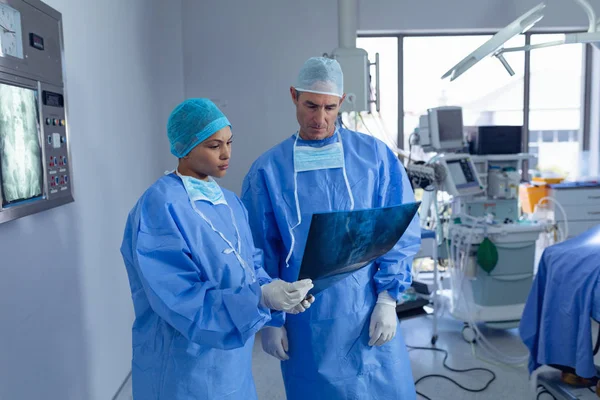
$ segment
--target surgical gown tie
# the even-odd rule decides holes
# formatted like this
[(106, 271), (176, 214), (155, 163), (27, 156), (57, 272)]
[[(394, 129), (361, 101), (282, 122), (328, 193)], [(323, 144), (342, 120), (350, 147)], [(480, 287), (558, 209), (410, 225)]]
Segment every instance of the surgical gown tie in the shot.
[(302, 222), (302, 217), (298, 195), (298, 173), (303, 172), (327, 169), (341, 169), (343, 174), (350, 201), (350, 210), (354, 210), (354, 198), (349, 183), (345, 166), (342, 140), (338, 130), (336, 127), (335, 134), (339, 142), (330, 144), (323, 148), (317, 148), (309, 146), (304, 146), (304, 148), (298, 148), (297, 144), (300, 136), (298, 131), (295, 136), (293, 152), (294, 164), (294, 196), (296, 212), (296, 224), (288, 228), (292, 243), (285, 261), (288, 268), (292, 256), (296, 242), (294, 231)]

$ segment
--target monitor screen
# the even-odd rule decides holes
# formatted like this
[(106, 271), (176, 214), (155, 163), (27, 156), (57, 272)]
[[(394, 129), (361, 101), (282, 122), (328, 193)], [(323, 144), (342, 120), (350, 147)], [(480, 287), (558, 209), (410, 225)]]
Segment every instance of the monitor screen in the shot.
[(462, 110), (459, 109), (453, 110), (437, 110), (439, 136), (440, 144), (447, 141), (463, 140), (463, 131)]
[(448, 169), (453, 181), (455, 185), (458, 189), (476, 184), (477, 184), (475, 173), (472, 169), (467, 159), (460, 159), (447, 162)]
[(43, 176), (42, 157), (40, 143), (40, 130), (38, 112), (37, 91), (6, 84), (0, 83), (0, 163), (2, 200), (3, 206), (9, 205), (41, 196), (43, 187)]
[(467, 181), (464, 174), (460, 164), (459, 162), (448, 162), (448, 167), (450, 174), (452, 177), (456, 186), (464, 185)]

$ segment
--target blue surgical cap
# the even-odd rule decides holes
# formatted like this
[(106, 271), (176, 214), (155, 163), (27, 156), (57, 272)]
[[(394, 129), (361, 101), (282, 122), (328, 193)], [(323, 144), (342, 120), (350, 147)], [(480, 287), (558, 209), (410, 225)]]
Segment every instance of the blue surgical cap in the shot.
[(307, 60), (304, 64), (299, 73), (295, 89), (302, 92), (306, 92), (330, 95), (341, 97), (343, 96), (343, 73), (340, 65), (336, 60), (323, 57), (314, 57)]
[(169, 117), (167, 125), (167, 133), (170, 144), (172, 154), (179, 158), (184, 158), (195, 147), (221, 129), (227, 126), (231, 126), (230, 122), (211, 100), (203, 98), (192, 98), (184, 101), (175, 108)]

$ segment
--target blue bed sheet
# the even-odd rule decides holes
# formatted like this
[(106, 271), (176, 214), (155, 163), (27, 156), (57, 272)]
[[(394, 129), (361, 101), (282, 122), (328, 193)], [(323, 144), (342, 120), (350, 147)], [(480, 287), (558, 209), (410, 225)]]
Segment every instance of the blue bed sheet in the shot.
[(591, 317), (600, 321), (600, 287), (597, 283), (600, 279), (600, 225), (574, 238), (550, 247), (545, 250), (525, 306), (519, 329), (521, 338), (530, 351), (529, 369), (530, 373), (541, 365), (559, 365), (573, 368), (580, 377), (590, 378), (597, 374), (593, 362), (593, 343), (591, 335)]

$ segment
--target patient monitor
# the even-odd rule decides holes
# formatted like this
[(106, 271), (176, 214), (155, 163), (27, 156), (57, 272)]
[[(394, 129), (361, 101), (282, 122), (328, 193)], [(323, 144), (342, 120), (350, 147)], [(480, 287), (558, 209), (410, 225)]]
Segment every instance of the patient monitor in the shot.
[(438, 163), (444, 167), (446, 175), (442, 185), (444, 191), (454, 196), (469, 196), (483, 193), (483, 187), (480, 181), (474, 164), (469, 154), (452, 154), (443, 156)]
[(62, 20), (60, 13), (38, 0), (11, 0), (7, 3), (0, 3), (0, 224), (8, 221), (65, 204), (73, 201), (68, 128), (64, 90)]
[(462, 108), (454, 106), (445, 106), (428, 109), (426, 114), (420, 117), (419, 124), (419, 143), (424, 149), (439, 152), (444, 152), (462, 149), (464, 146), (463, 125)]

